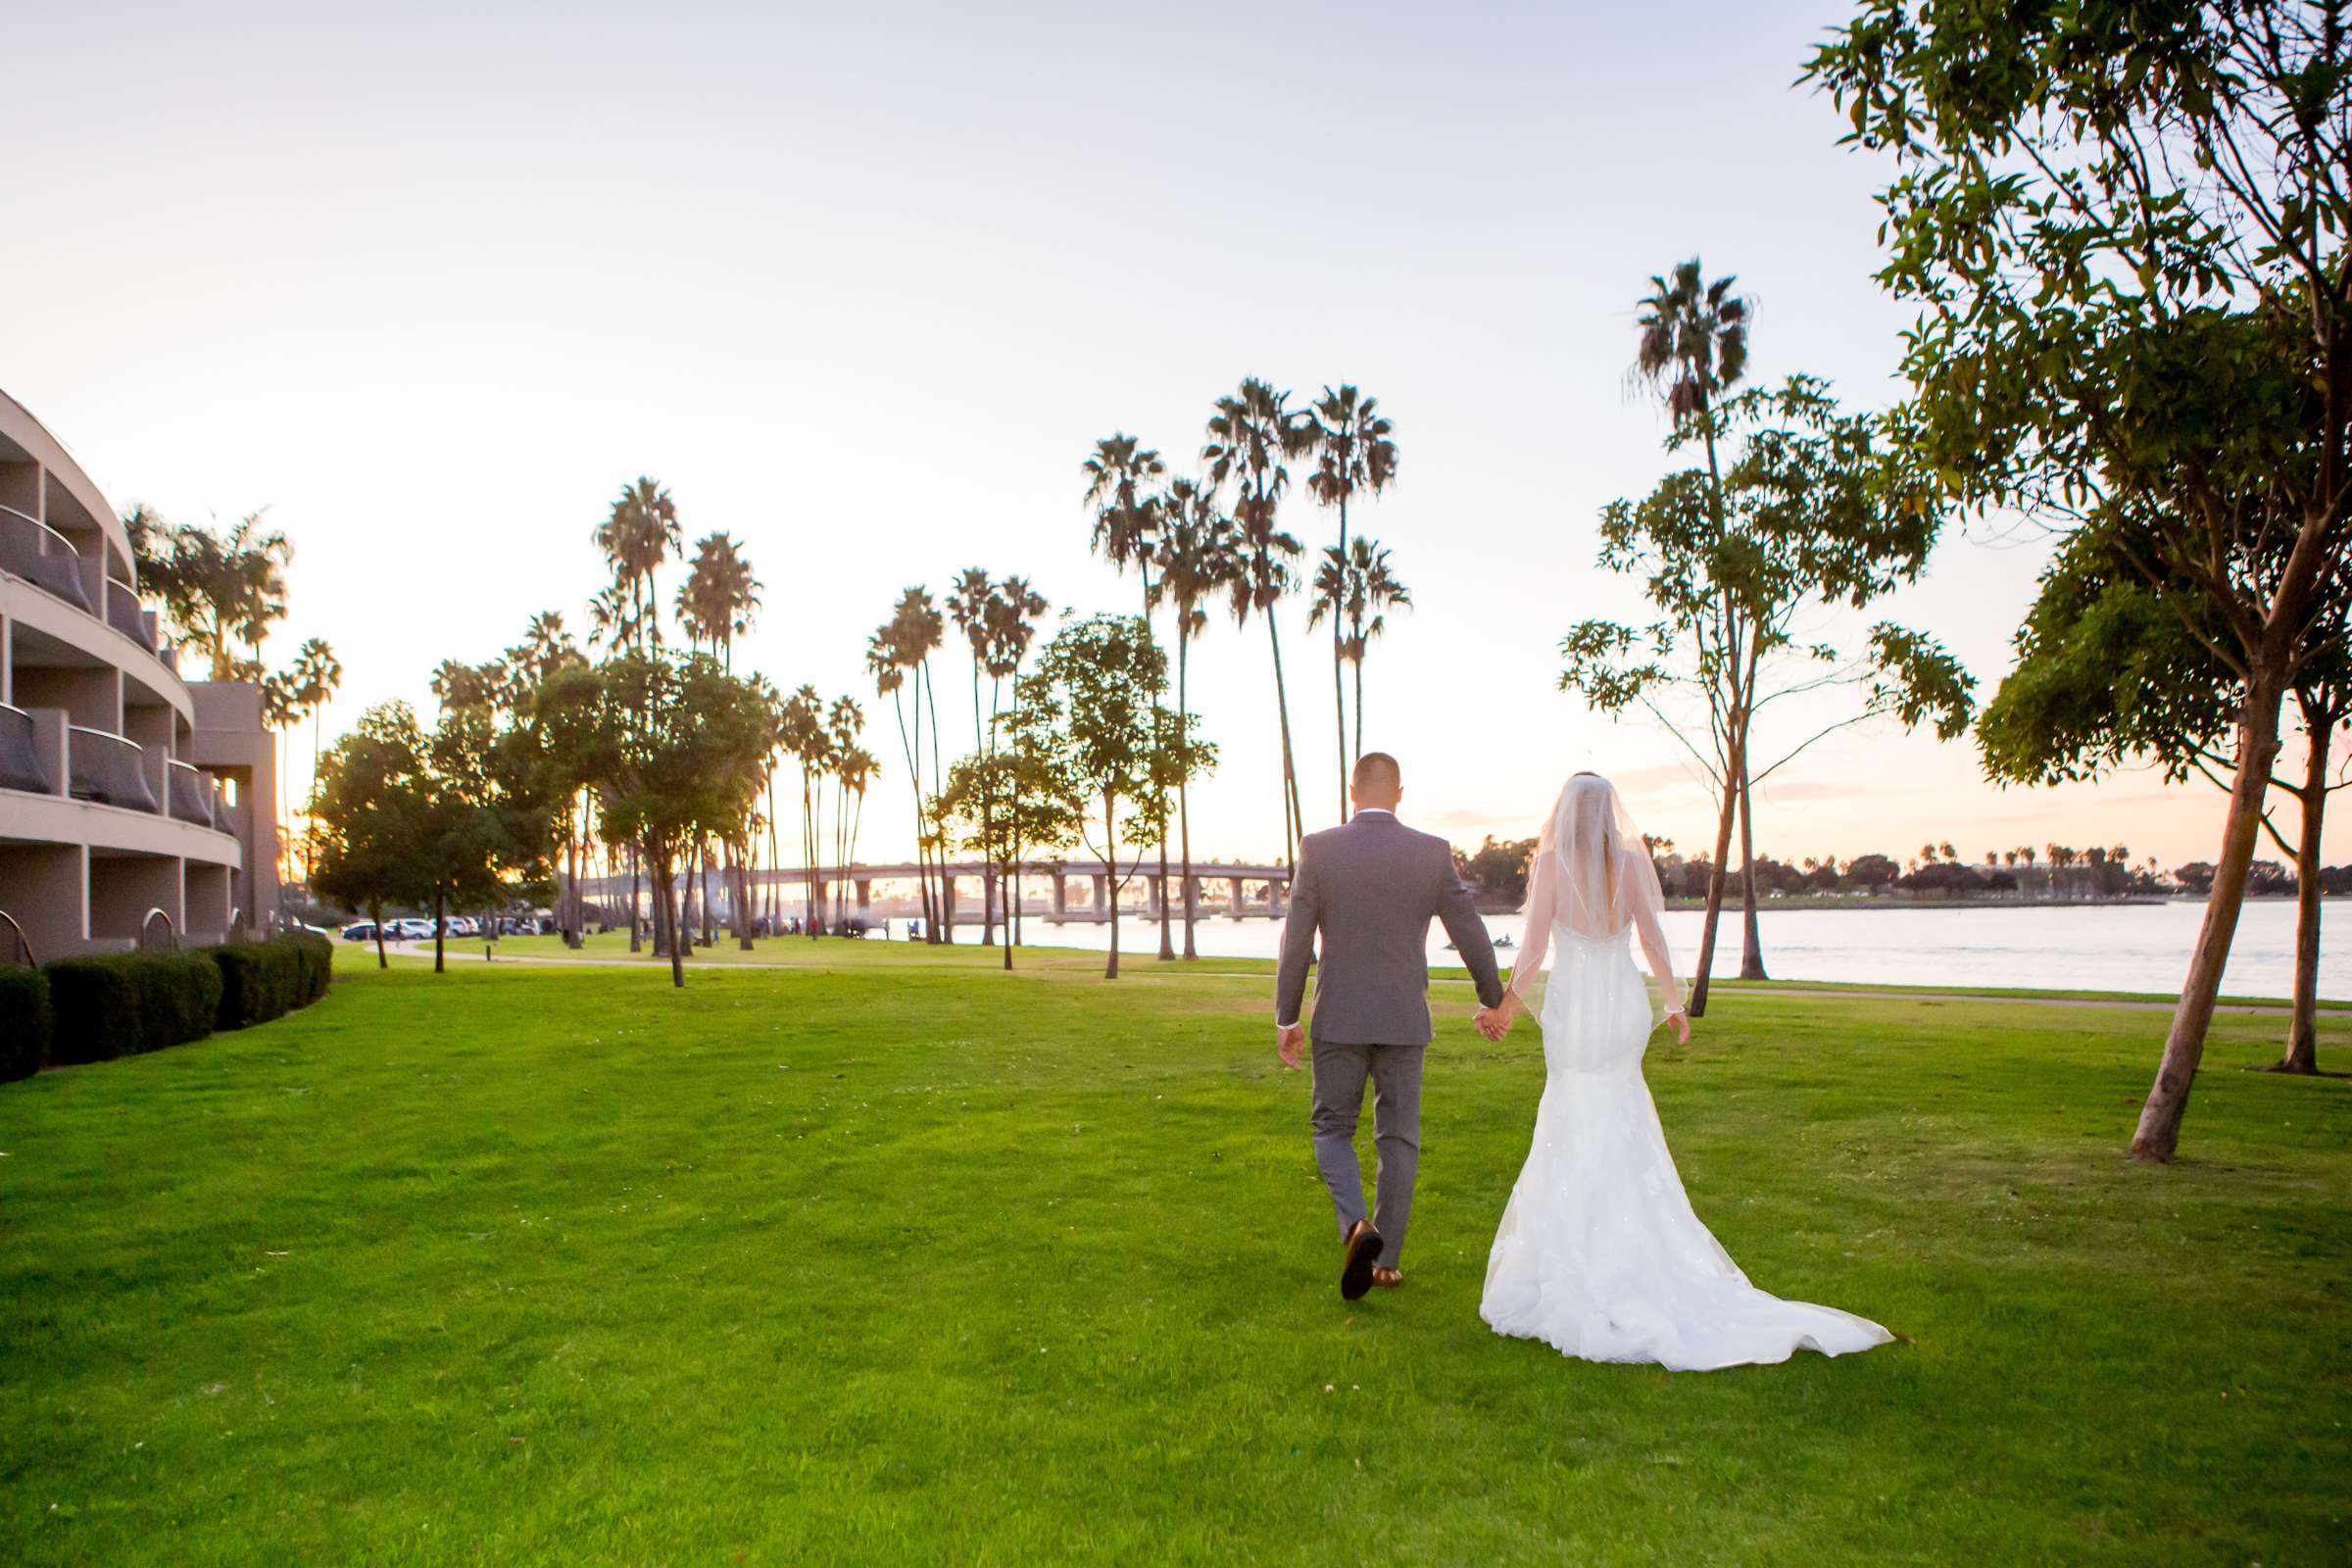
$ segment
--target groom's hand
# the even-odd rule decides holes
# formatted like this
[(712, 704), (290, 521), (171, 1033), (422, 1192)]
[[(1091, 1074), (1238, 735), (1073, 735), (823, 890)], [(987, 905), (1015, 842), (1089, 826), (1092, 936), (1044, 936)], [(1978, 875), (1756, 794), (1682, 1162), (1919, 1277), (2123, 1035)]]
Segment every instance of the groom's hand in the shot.
[(1500, 1008), (1482, 1006), (1474, 1012), (1473, 1024), (1483, 1036), (1493, 1042), (1499, 1042), (1507, 1036), (1511, 1025), (1509, 1018)]
[(1299, 1070), (1305, 1032), (1301, 1024), (1295, 1023), (1288, 1025), (1278, 1025), (1278, 1054), (1288, 1070)]

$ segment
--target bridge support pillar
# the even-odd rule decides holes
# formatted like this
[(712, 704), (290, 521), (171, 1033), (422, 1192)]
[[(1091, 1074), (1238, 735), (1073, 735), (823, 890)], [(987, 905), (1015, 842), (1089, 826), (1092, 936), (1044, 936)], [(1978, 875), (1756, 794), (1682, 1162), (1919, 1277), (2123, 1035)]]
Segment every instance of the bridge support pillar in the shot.
[(1057, 870), (1052, 874), (1054, 914), (1058, 918), (1067, 914), (1067, 879)]
[(1099, 874), (1093, 877), (1093, 912), (1100, 916), (1106, 916), (1109, 909), (1109, 889), (1107, 875)]
[(854, 883), (857, 908), (862, 917), (870, 907), (872, 883), (870, 878), (859, 878)]
[(1149, 917), (1155, 921), (1163, 920), (1167, 905), (1165, 889), (1165, 879), (1154, 875), (1147, 879), (1147, 903)]
[(1246, 913), (1243, 879), (1238, 877), (1229, 878), (1230, 906), (1231, 917), (1237, 920), (1244, 918)]

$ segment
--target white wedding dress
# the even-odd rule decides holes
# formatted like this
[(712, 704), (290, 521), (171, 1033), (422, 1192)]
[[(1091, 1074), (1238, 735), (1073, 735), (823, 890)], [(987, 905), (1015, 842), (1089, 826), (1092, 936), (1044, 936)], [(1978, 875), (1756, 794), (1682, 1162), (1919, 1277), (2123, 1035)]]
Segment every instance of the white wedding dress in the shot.
[(1876, 1323), (1833, 1308), (1777, 1298), (1752, 1285), (1691, 1209), (1640, 1066), (1659, 1014), (1630, 952), (1637, 934), (1668, 1010), (1682, 1005), (1658, 917), (1663, 903), (1651, 861), (1605, 779), (1579, 773), (1563, 793), (1531, 869), (1526, 940), (1510, 987), (1524, 997), (1550, 951), (1552, 966), (1540, 1013), (1547, 1075), (1528, 1155), (1494, 1242), (1480, 1313), (1499, 1334), (1541, 1340), (1572, 1357), (1610, 1362), (1652, 1362), (1677, 1371), (1783, 1361), (1799, 1348), (1839, 1355), (1887, 1343), (1893, 1336)]

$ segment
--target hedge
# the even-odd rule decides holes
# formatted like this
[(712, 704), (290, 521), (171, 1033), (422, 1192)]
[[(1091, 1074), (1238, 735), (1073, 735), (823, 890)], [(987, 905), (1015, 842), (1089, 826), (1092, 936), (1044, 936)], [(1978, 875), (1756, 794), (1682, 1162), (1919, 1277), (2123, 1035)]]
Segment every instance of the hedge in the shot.
[(208, 949), (60, 959), (40, 971), (0, 971), (0, 1080), (30, 1075), (46, 1061), (61, 1065), (104, 1060), (165, 1048), (280, 1016), (324, 995), (331, 976), (332, 943), (312, 933), (291, 933), (259, 943), (236, 943)]
[(53, 1017), (50, 1059), (59, 1064), (95, 1061), (163, 1049), (210, 1034), (220, 1004), (223, 976), (208, 953), (199, 951), (72, 958), (55, 961), (46, 967)]
[(52, 1014), (47, 978), (39, 969), (12, 967), (0, 969), (0, 1083), (24, 1078), (36, 1073), (48, 1060), (53, 1031)]
[(230, 1031), (272, 1019), (324, 996), (331, 975), (332, 944), (326, 939), (308, 932), (287, 933), (263, 943), (235, 943), (211, 950), (222, 981), (217, 1022), (219, 1028)]

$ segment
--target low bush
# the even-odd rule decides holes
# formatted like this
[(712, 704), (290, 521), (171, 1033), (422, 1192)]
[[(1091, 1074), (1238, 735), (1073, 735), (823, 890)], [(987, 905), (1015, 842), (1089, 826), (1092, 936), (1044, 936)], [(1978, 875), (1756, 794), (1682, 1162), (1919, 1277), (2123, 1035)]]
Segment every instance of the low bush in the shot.
[(326, 939), (308, 932), (288, 933), (260, 943), (233, 943), (211, 950), (222, 982), (217, 1025), (223, 1030), (241, 1028), (272, 1019), (323, 997), (329, 983), (333, 945)]
[(47, 978), (39, 969), (11, 967), (0, 970), (0, 1082), (29, 1077), (46, 1064), (50, 1053), (53, 1029)]
[(62, 1064), (104, 1060), (178, 1045), (211, 1032), (220, 1004), (221, 975), (207, 953), (139, 954), (61, 959), (46, 967), (52, 1017), (50, 1060)]

